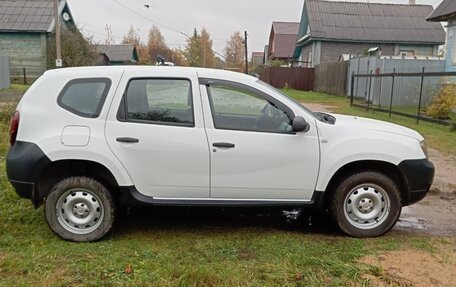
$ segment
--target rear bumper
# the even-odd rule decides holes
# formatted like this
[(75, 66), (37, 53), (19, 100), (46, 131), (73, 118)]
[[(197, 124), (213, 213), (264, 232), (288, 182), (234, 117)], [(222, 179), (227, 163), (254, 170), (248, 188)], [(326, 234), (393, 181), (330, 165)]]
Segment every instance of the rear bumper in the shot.
[(6, 170), (8, 179), (15, 189), (17, 194), (21, 197), (34, 200), (34, 184), (40, 172), (45, 166), (51, 162), (49, 158), (45, 154), (36, 144), (28, 142), (18, 141), (9, 150), (6, 161)]
[(430, 189), (434, 178), (435, 168), (432, 162), (426, 159), (421, 159), (419, 160), (406, 160), (402, 161), (399, 165), (399, 169), (400, 169), (406, 184), (406, 190), (403, 196), (403, 204), (404, 206), (412, 204), (417, 202), (424, 198)]
[(34, 183), (26, 182), (22, 182), (13, 180), (9, 180), (12, 185), (15, 189), (16, 192), (20, 197), (28, 199), (32, 199), (33, 197)]

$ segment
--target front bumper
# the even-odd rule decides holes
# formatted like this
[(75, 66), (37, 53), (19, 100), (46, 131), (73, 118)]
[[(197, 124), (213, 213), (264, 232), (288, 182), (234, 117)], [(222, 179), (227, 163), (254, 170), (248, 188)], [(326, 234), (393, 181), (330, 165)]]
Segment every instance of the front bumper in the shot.
[(426, 159), (421, 159), (417, 160), (405, 160), (401, 162), (398, 166), (402, 174), (405, 181), (406, 189), (403, 195), (403, 204), (404, 206), (413, 204), (423, 199), (429, 191), (432, 184), (434, 178), (435, 168), (432, 162)]

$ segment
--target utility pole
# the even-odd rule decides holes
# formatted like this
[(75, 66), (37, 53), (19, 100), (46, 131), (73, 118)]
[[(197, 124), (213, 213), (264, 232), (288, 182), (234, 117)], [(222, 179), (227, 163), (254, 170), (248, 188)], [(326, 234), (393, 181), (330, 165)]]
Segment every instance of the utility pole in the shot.
[(54, 0), (54, 21), (55, 25), (56, 41), (56, 59), (55, 64), (56, 62), (56, 67), (62, 67), (61, 51), (60, 40), (61, 36), (60, 29), (60, 20), (58, 8), (59, 5), (58, 0)]
[(244, 34), (245, 37), (244, 38), (245, 57), (245, 72), (246, 74), (250, 73), (248, 71), (248, 54), (247, 37), (247, 31), (245, 31)]
[(202, 42), (203, 54), (203, 67), (206, 67), (206, 48), (204, 44)]

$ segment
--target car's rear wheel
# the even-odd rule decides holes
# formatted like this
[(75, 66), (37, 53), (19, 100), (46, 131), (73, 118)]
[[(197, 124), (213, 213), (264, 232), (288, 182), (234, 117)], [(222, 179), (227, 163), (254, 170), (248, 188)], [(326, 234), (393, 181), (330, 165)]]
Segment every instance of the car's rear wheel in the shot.
[(114, 216), (115, 210), (112, 197), (106, 187), (96, 180), (86, 177), (71, 177), (58, 182), (53, 188), (47, 197), (45, 203), (45, 213), (47, 221), (51, 229), (59, 236), (64, 239), (72, 241), (83, 242), (94, 241), (99, 239), (109, 232), (114, 221)]
[(341, 230), (348, 235), (356, 237), (374, 237), (382, 235), (391, 229), (395, 224), (400, 216), (401, 208), (401, 204), (400, 193), (396, 183), (384, 174), (372, 171), (364, 171), (346, 177), (337, 187), (333, 194), (331, 204), (331, 212), (334, 220)]

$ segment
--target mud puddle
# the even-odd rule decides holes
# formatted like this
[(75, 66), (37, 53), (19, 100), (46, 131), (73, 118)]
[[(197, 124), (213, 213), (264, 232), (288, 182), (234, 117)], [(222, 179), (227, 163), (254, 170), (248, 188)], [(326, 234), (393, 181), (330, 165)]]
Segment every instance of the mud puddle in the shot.
[(400, 219), (394, 228), (394, 230), (432, 235), (456, 235), (456, 196), (452, 194), (439, 194), (431, 194), (421, 201), (413, 205), (403, 208)]

